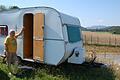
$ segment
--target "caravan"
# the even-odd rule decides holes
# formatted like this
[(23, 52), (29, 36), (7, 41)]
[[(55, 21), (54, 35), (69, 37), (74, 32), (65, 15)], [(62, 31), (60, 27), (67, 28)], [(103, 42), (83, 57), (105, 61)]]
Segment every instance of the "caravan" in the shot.
[(84, 62), (85, 60), (85, 51), (83, 47), (83, 43), (82, 39), (81, 28), (80, 23), (78, 18), (67, 15), (59, 12), (55, 9), (48, 7), (35, 7), (31, 8), (26, 8), (18, 9), (7, 11), (0, 12), (0, 54), (3, 53), (4, 49), (4, 45), (3, 43), (5, 38), (8, 34), (8, 31), (11, 29), (15, 29), (16, 32), (19, 32), (24, 25), (25, 29), (24, 32), (17, 40), (17, 56), (21, 58), (22, 60), (26, 60), (35, 62), (39, 62), (44, 64), (57, 65), (66, 61), (67, 61), (70, 63), (80, 64)]

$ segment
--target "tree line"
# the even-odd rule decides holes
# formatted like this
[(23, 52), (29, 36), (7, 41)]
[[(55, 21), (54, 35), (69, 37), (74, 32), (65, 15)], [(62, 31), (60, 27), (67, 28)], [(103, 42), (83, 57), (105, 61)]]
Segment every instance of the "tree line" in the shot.
[(89, 29), (82, 27), (81, 28), (82, 31), (86, 31), (99, 32), (109, 32), (113, 34), (120, 34), (120, 26), (110, 26), (105, 28), (99, 29)]
[(0, 11), (4, 11), (14, 9), (21, 9), (17, 6), (9, 6), (8, 8), (4, 5), (0, 5)]

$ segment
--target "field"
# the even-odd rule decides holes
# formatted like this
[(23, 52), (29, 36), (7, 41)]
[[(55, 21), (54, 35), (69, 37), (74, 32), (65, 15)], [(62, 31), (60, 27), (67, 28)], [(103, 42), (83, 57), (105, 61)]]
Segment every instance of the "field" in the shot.
[(86, 51), (88, 54), (93, 51), (97, 53), (106, 54), (120, 54), (120, 35), (115, 35), (110, 33), (104, 32), (96, 32), (84, 31), (82, 32), (83, 36), (83, 40)]
[(83, 38), (84, 44), (93, 44), (102, 45), (115, 46), (120, 46), (120, 35), (117, 35), (105, 32), (93, 32), (87, 31), (83, 31), (82, 34), (83, 34)]
[(87, 45), (89, 44), (85, 45), (84, 46), (87, 54), (88, 54), (93, 51), (97, 53), (98, 54), (118, 54), (119, 56), (120, 52), (120, 47), (108, 46), (94, 45), (89, 45), (91, 44)]

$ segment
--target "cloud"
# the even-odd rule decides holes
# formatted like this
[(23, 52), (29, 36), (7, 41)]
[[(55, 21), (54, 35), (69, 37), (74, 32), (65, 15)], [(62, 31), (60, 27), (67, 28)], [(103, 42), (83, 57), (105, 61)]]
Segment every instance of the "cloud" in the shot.
[(98, 19), (97, 22), (99, 23), (103, 23), (105, 21), (102, 19)]

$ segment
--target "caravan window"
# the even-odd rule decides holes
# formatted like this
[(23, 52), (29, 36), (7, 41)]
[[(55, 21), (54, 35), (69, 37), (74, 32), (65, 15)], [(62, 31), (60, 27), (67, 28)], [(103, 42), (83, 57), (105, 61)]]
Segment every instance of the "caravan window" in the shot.
[(0, 36), (7, 36), (8, 34), (8, 27), (5, 25), (0, 25)]
[(68, 38), (70, 43), (73, 43), (81, 40), (81, 39), (80, 26), (74, 25), (67, 25)]

